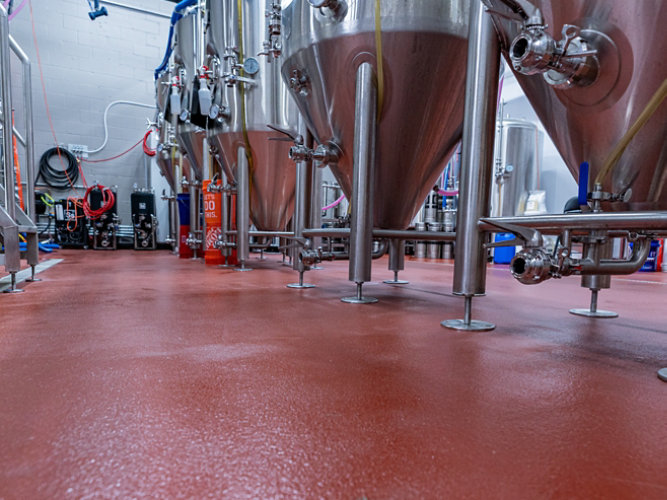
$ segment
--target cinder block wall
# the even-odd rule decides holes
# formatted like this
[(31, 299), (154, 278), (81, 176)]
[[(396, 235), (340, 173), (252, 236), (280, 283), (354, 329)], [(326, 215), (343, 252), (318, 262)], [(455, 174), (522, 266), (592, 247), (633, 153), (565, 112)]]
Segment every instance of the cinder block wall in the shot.
[[(104, 141), (103, 114), (108, 104), (116, 100), (129, 100), (154, 105), (153, 69), (160, 63), (165, 49), (169, 23), (167, 18), (138, 13), (107, 4), (109, 16), (92, 21), (88, 18), (88, 4), (86, 0), (32, 0), (34, 18), (49, 106), (58, 141), (62, 144), (83, 144), (94, 150)], [(83, 170), (89, 185), (96, 181), (106, 185), (117, 185), (119, 210), (123, 224), (130, 223), (130, 196), (134, 184), (145, 187), (144, 154), (140, 146), (120, 159), (100, 164), (84, 164)], [(54, 140), (48, 123), (40, 81), (29, 10), (27, 6), (10, 22), (10, 32), (32, 61), (34, 114), (37, 163), (45, 150), (54, 146)], [(155, 110), (120, 105), (112, 108), (108, 115), (109, 139), (107, 147), (98, 154), (88, 156), (91, 160), (111, 157), (125, 150), (138, 141), (146, 131), (146, 118), (154, 118)], [(23, 130), (20, 70), (16, 60), (12, 56), (14, 101), (17, 129)], [(167, 14), (171, 14), (174, 4), (163, 0), (122, 0), (121, 3)], [(54, 197), (68, 196), (68, 192), (53, 192)]]

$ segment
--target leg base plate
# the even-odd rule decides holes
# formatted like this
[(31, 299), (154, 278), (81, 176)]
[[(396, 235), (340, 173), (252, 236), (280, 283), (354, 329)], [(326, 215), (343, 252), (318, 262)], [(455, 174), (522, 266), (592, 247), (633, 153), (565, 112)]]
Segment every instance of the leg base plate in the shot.
[(379, 299), (372, 297), (367, 296), (359, 298), (356, 296), (352, 296), (350, 297), (344, 297), (340, 299), (343, 302), (353, 304), (366, 304), (377, 303)]
[(579, 309), (575, 308), (576, 309), (570, 309), (568, 313), (579, 316), (595, 318), (614, 318), (618, 317), (618, 313), (611, 311), (602, 310), (598, 310), (594, 312), (589, 309), (582, 309), (584, 308)]
[(313, 288), (317, 287), (314, 284), (306, 283), (301, 284), (297, 283), (291, 283), (286, 285), (287, 288), (298, 289), (304, 289)]
[(474, 320), (471, 321), (470, 324), (466, 324), (465, 320), (459, 319), (454, 319), (452, 320), (446, 320), (441, 322), (441, 326), (446, 327), (444, 328), (460, 331), (490, 331), (495, 329), (495, 324), (489, 322)]

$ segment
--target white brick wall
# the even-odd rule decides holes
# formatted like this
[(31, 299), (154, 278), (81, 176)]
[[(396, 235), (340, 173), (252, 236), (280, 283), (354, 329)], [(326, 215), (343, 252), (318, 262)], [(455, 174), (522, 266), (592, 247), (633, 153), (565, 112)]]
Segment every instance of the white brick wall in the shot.
[[(32, 0), (38, 40), (50, 110), (59, 143), (85, 144), (91, 149), (99, 147), (103, 141), (103, 111), (110, 102), (119, 99), (154, 104), (153, 70), (163, 58), (170, 20), (107, 5), (109, 16), (90, 21), (87, 0)], [(145, 181), (143, 152), (139, 147), (123, 158), (102, 164), (84, 164), (84, 173), (89, 184), (96, 181), (106, 185), (118, 185), (119, 211), (124, 224), (131, 222), (129, 201), (133, 183), (144, 188)], [(55, 145), (47, 122), (32, 34), (29, 9), (27, 5), (11, 23), (10, 31), (32, 61), (36, 156), (37, 162), (44, 151)], [(107, 158), (122, 152), (140, 139), (146, 131), (146, 118), (155, 116), (153, 110), (126, 106), (115, 106), (109, 113), (109, 142), (105, 149), (89, 159)], [(14, 100), (17, 128), (23, 130), (21, 90), (19, 86), (20, 67), (13, 60)], [(162, 0), (122, 0), (126, 4), (170, 14), (175, 4)], [(62, 192), (53, 194), (55, 198), (68, 195)]]

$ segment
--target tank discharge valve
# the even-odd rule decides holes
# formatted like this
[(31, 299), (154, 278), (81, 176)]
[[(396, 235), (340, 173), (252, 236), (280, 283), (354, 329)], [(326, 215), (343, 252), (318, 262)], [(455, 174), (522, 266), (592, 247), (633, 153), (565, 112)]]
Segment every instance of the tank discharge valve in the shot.
[(519, 281), (524, 284), (538, 284), (552, 277), (557, 274), (559, 269), (558, 262), (547, 252), (543, 250), (534, 248), (520, 251), (514, 257), (511, 262), (510, 267), (513, 276)]
[(313, 161), (318, 162), (320, 167), (337, 163), (341, 154), (340, 148), (335, 143), (320, 144), (313, 151), (301, 143), (295, 142), (295, 146), (289, 149), (289, 158), (296, 162), (303, 161)]
[(579, 27), (565, 24), (562, 30), (562, 37), (561, 41), (555, 41), (546, 30), (546, 25), (527, 26), (514, 40), (510, 48), (510, 59), (515, 70), (526, 75), (542, 74), (549, 84), (559, 88), (568, 88), (572, 86), (586, 86), (591, 84), (596, 80), (598, 73), (597, 51), (590, 48), (586, 40), (581, 37)]
[(335, 20), (339, 21), (343, 19), (347, 13), (348, 7), (346, 0), (307, 0), (313, 8), (319, 9), (322, 14)]

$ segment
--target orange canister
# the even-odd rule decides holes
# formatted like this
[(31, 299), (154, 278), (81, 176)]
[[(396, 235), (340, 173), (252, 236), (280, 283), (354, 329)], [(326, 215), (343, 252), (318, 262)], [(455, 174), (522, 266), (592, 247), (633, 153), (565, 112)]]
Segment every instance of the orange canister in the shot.
[[(204, 213), (206, 232), (204, 246), (204, 256), (205, 264), (210, 265), (219, 265), (225, 262), (220, 250), (215, 245), (221, 235), (222, 230), (221, 217), (221, 208), (222, 196), (220, 192), (210, 192), (208, 188), (212, 181), (206, 179), (203, 183), (203, 193)], [(215, 184), (218, 186), (222, 185), (219, 179)]]

